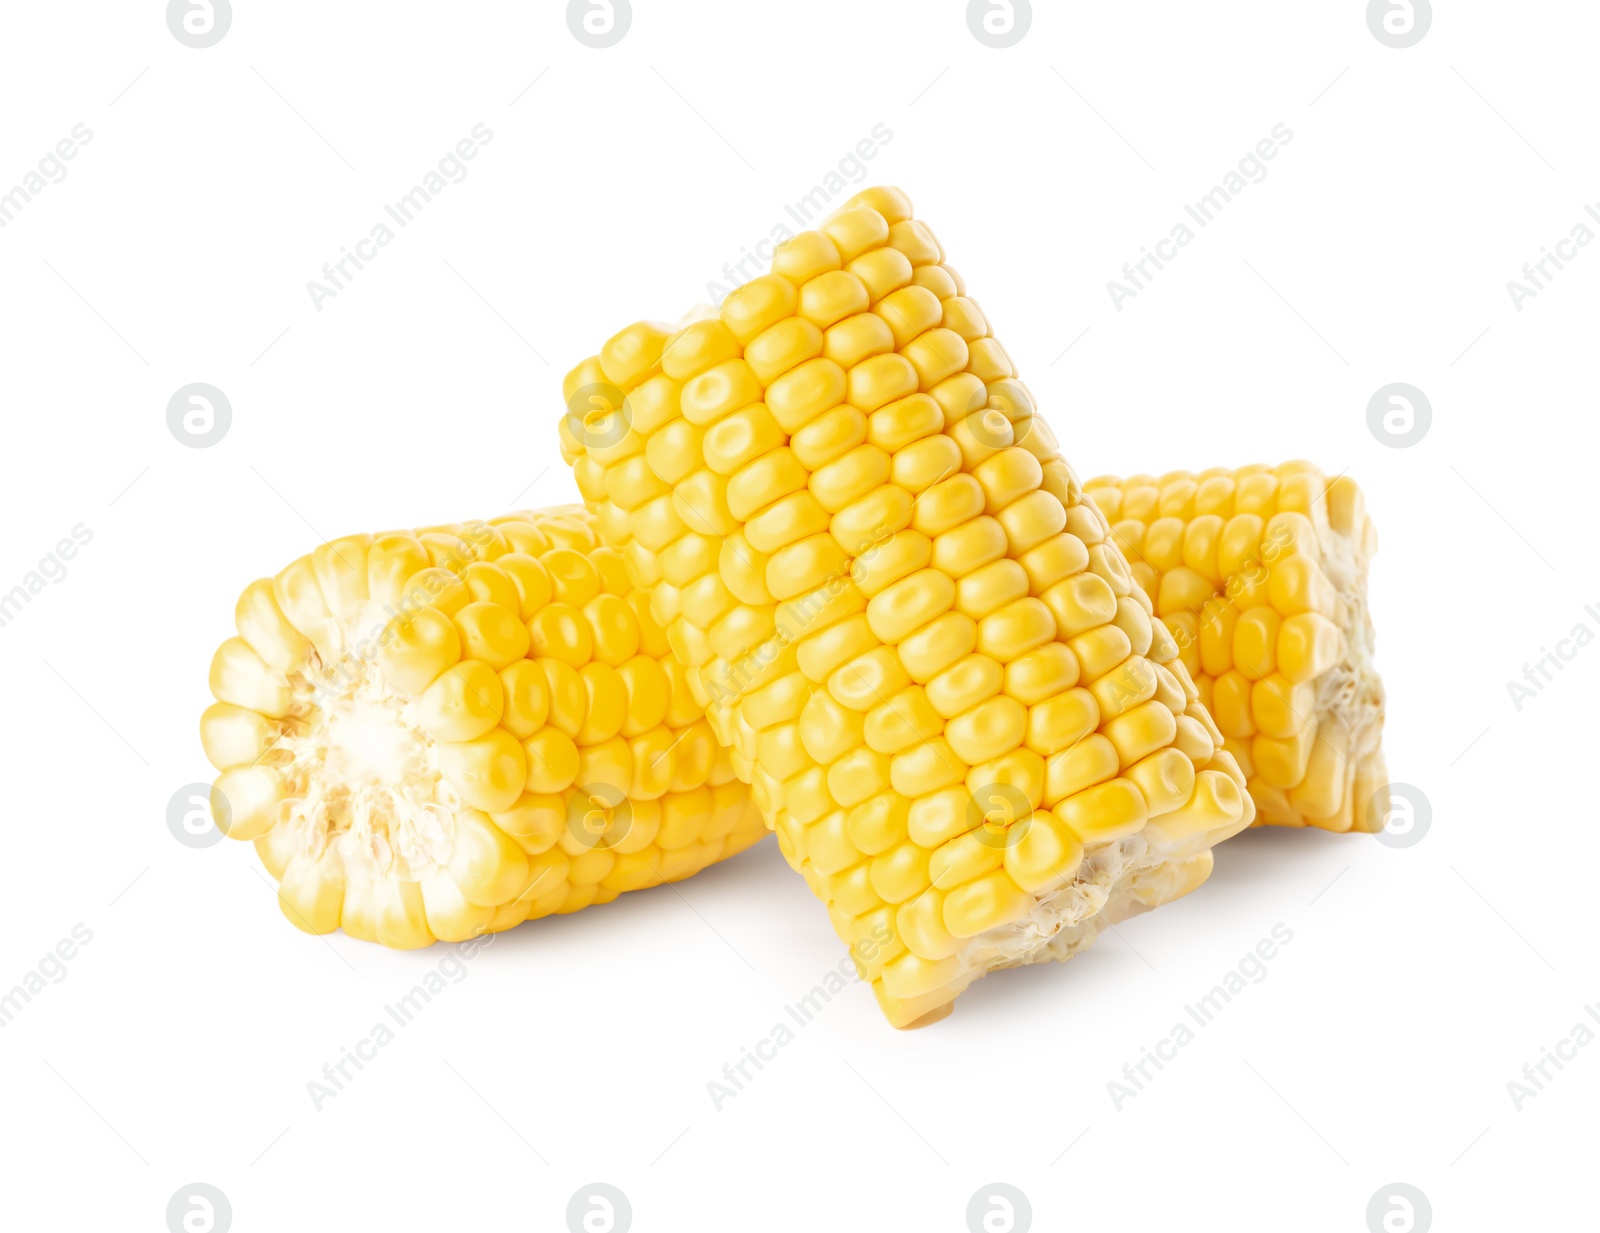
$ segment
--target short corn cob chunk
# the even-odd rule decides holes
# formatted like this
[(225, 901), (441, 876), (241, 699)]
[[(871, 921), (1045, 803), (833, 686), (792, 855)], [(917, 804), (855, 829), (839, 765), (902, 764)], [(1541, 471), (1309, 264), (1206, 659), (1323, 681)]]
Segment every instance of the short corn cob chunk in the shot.
[(578, 506), (476, 522), (334, 540), (245, 590), (236, 609), (237, 632), (213, 658), (209, 682), (216, 701), (199, 725), (206, 755), (221, 773), (212, 791), (212, 812), (231, 837), (252, 840), (278, 887), (283, 914), (307, 933), (335, 931), (401, 949), (457, 940), (613, 900), (621, 892), (681, 879), (756, 842), (766, 830), (709, 727), (642, 594), (631, 587), (621, 557), (598, 544), (589, 515)]
[(1112, 525), (1112, 533), (1179, 645), (1180, 656), (1248, 781), (1259, 824), (1316, 827), (1336, 831), (1379, 829), (1387, 812), (1387, 780), (1381, 746), (1385, 694), (1372, 662), (1373, 632), (1366, 601), (1367, 573), (1378, 543), (1358, 485), (1346, 476), (1329, 479), (1311, 462), (1090, 480), (1084, 487)]
[(735, 291), (720, 308), (680, 328), (644, 323), (625, 328), (566, 378), (562, 446), (605, 540), (622, 551), (700, 697), (790, 861), (821, 899), (891, 1024), (910, 1027), (940, 1017), (970, 981), (995, 968), (1071, 957), (1106, 924), (1187, 893), (1210, 873), (1212, 845), (1250, 823), (1254, 807), (1167, 634), (1054, 443), (1008, 358), (932, 236), (897, 189), (871, 189), (776, 251), (772, 271)]

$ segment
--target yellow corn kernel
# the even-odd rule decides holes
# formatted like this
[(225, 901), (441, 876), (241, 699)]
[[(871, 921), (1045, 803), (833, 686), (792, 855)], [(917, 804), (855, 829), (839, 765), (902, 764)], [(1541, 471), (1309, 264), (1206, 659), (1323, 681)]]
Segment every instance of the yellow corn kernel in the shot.
[(1040, 810), (1030, 816), (1020, 835), (1005, 847), (1003, 861), (1006, 874), (1024, 891), (1033, 892), (1074, 874), (1081, 865), (1084, 850), (1082, 840), (1051, 812)]
[[(1109, 584), (1093, 573), (1080, 572), (1052, 586), (1041, 595), (1056, 620), (1058, 636), (1066, 640), (1102, 627), (1114, 619), (1116, 612), (1116, 596)], [(1085, 550), (1085, 568), (1089, 555)]]
[(868, 602), (867, 619), (874, 635), (881, 641), (890, 645), (899, 642), (951, 608), (955, 598), (955, 582), (948, 574), (936, 569), (924, 569), (892, 586)]
[(504, 714), (504, 689), (501, 679), (488, 664), (474, 659), (457, 664), (444, 673), (425, 690), (418, 700), (418, 724), (436, 740), (450, 742), (472, 741), (500, 724)]
[[(291, 623), (280, 609), (274, 596), (272, 579), (260, 579), (245, 588), (236, 606), (235, 621), (240, 636), (253, 647), (263, 661), (280, 672), (288, 672), (302, 665), (311, 653), (311, 644)], [(405, 578), (427, 564), (426, 557), (419, 545), (407, 538), (406, 542), (415, 548), (417, 556), (407, 559), (400, 567)], [(391, 590), (386, 588), (381, 600), (388, 601), (398, 596), (397, 585)], [(373, 568), (369, 559), (369, 576)]]
[(1174, 744), (1149, 755), (1127, 768), (1126, 775), (1139, 789), (1147, 803), (1149, 815), (1154, 817), (1170, 812), (1186, 803), (1192, 794), (1196, 778), (1195, 764), (1179, 745)]
[(1002, 694), (978, 705), (949, 721), (946, 727), (946, 737), (957, 755), (970, 766), (986, 762), (1020, 745), (1025, 734), (1028, 717), (1027, 709), (1014, 698)]
[(1067, 643), (1079, 661), (1081, 679), (1096, 681), (1129, 658), (1132, 653), (1132, 645), (1126, 633), (1116, 624), (1105, 624), (1095, 629), (1079, 635)]
[(1335, 623), (1316, 613), (1302, 613), (1286, 617), (1279, 627), (1276, 648), (1277, 669), (1290, 681), (1296, 685), (1313, 681), (1336, 666), (1345, 653), (1344, 634)]
[(1006, 664), (1004, 685), (1007, 693), (1025, 705), (1032, 706), (1072, 689), (1081, 678), (1077, 658), (1068, 647), (1058, 642), (1050, 642)]
[(1029, 708), (1027, 743), (1032, 750), (1048, 757), (1070, 748), (1095, 732), (1099, 725), (1100, 711), (1093, 695), (1085, 689), (1077, 688), (1055, 694)]
[(1282, 617), (1271, 607), (1252, 608), (1238, 617), (1235, 626), (1231, 656), (1234, 665), (1242, 676), (1251, 681), (1258, 681), (1270, 675), (1275, 670), (1277, 643)]
[(1280, 673), (1274, 673), (1264, 679), (1255, 682), (1251, 689), (1251, 710), (1258, 730), (1267, 737), (1292, 738), (1312, 723), (1316, 691), (1311, 683), (1292, 684)]
[(929, 862), (931, 854), (910, 841), (874, 858), (869, 865), (869, 875), (874, 892), (883, 903), (890, 905), (901, 903), (918, 893), (928, 885), (930, 880)]
[(1203, 607), (1197, 619), (1199, 638), (1199, 665), (1202, 673), (1211, 679), (1220, 676), (1233, 668), (1234, 641), (1241, 611), (1223, 599), (1212, 597)]
[(1012, 921), (1025, 914), (1033, 904), (1033, 898), (1024, 891), (1002, 870), (996, 870), (957, 887), (946, 895), (943, 910), (945, 926), (955, 938), (968, 938)]
[(1145, 657), (1133, 656), (1088, 685), (1088, 689), (1095, 701), (1103, 719), (1114, 718), (1156, 696), (1162, 684), (1155, 670), (1158, 665)]
[[(976, 831), (968, 832), (954, 838), (935, 850), (929, 860), (927, 872), (930, 883), (941, 890), (949, 890), (1003, 866), (1005, 850), (1005, 833), (991, 835), (986, 827), (981, 827)], [(1025, 816), (1018, 824), (1026, 826), (1030, 820)]]
[(1008, 663), (1051, 641), (1055, 631), (1054, 621), (1049, 611), (1041, 601), (1032, 597), (1023, 597), (980, 620), (978, 630), (979, 649), (1003, 663)]
[(1154, 823), (1164, 834), (1177, 841), (1196, 835), (1226, 830), (1246, 817), (1248, 800), (1234, 779), (1219, 770), (1205, 769), (1196, 774), (1194, 788), (1185, 804), (1158, 817)]
[(219, 701), (207, 708), (201, 718), (200, 731), (202, 744), (208, 759), (217, 770), (256, 763), (272, 748), (279, 733), (279, 725), (255, 711)]
[[(1325, 819), (1340, 816), (1342, 806), (1347, 805), (1353, 772), (1345, 755), (1346, 733), (1331, 727), (1327, 732), (1323, 733), (1312, 748), (1304, 778), (1289, 791), (1289, 802), (1303, 817)], [(1333, 829), (1348, 829), (1345, 825)]]
[(280, 718), (288, 714), (291, 703), (291, 690), (287, 677), (271, 668), (243, 638), (230, 638), (220, 646), (213, 659), (210, 672), (210, 687), (218, 701), (238, 706), (272, 718)]
[(835, 811), (805, 828), (803, 838), (806, 857), (816, 869), (825, 874), (834, 874), (852, 867), (861, 861), (863, 854), (850, 840), (848, 829), (848, 815), (842, 810)]
[(848, 812), (846, 825), (851, 842), (862, 853), (874, 855), (887, 850), (905, 838), (908, 833), (909, 800), (892, 794), (884, 794), (859, 804)]
[(830, 765), (845, 754), (859, 747), (865, 739), (865, 718), (861, 713), (842, 706), (826, 692), (811, 695), (799, 719), (799, 735), (807, 754), (818, 764)]
[(1186, 753), (1196, 766), (1204, 766), (1209, 762), (1218, 744), (1210, 728), (1199, 719), (1186, 714), (1176, 717), (1177, 736), (1174, 743)]
[(961, 942), (945, 927), (943, 915), (945, 893), (931, 887), (898, 908), (895, 918), (897, 931), (911, 953), (927, 961), (937, 961), (951, 957), (961, 948)]
[(1052, 806), (1052, 810), (1064, 825), (1088, 845), (1138, 832), (1148, 816), (1148, 806), (1137, 785), (1127, 779), (1114, 779), (1108, 782), (1083, 790)]
[(225, 769), (214, 782), (211, 794), (212, 814), (219, 827), (231, 837), (242, 839), (258, 839), (278, 824), (283, 815), (283, 806), (289, 787), (282, 773), (274, 766), (253, 765)]
[(863, 736), (869, 746), (880, 753), (895, 754), (938, 735), (943, 729), (943, 719), (933, 708), (922, 687), (908, 686), (868, 713), (863, 724)]
[(867, 748), (863, 744), (837, 760), (828, 769), (827, 782), (829, 792), (838, 803), (847, 808), (891, 788), (891, 759)]
[(1297, 735), (1289, 738), (1275, 738), (1258, 734), (1249, 743), (1250, 761), (1253, 768), (1251, 787), (1253, 791), (1260, 787), (1288, 790), (1299, 784), (1305, 777), (1317, 736), (1316, 729), (1308, 727)]
[(1237, 671), (1230, 671), (1213, 681), (1213, 715), (1218, 727), (1226, 736), (1242, 738), (1254, 735), (1257, 730), (1251, 706), (1251, 682)]
[[(397, 949), (413, 949), (425, 946), (435, 939), (428, 926), (420, 882), (395, 882), (387, 880), (373, 884), (372, 909), (372, 925), (375, 939), (382, 945)], [(346, 909), (350, 905), (347, 894)]]

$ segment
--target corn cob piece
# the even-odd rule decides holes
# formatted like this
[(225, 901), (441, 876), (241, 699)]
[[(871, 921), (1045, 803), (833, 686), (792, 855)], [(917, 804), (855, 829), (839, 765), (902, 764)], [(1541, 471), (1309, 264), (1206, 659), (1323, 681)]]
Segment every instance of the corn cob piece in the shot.
[(475, 522), (335, 540), (245, 589), (235, 610), (238, 635), (221, 644), (211, 665), (212, 704), (199, 723), (204, 750), (216, 769), (212, 813), (231, 837), (250, 840), (279, 885), (279, 904), (290, 921), (309, 933), (344, 932), (397, 949), (453, 941), (613, 900), (621, 892), (681, 879), (756, 842), (766, 830), (704, 719), (644, 595), (630, 587), (622, 559), (598, 544), (590, 516), (578, 506)]
[(1286, 464), (1089, 480), (1084, 487), (1112, 525), (1112, 534), (1179, 645), (1179, 653), (1248, 782), (1260, 825), (1312, 826), (1335, 831), (1377, 830), (1387, 812), (1387, 780), (1381, 748), (1385, 693), (1372, 661), (1373, 631), (1366, 599), (1367, 573), (1378, 543), (1359, 486), (1346, 476), (1329, 479), (1314, 464), (1300, 461)]
[(1068, 466), (983, 315), (899, 190), (873, 188), (777, 250), (771, 270), (682, 328), (640, 322), (621, 331), (566, 377), (562, 446), (604, 539), (623, 553), (707, 712), (792, 864), (822, 900), (891, 1024), (911, 1027), (941, 1016), (972, 980), (995, 968), (1071, 957), (1106, 924), (1188, 892), (1210, 873), (1212, 845), (1250, 823), (1255, 808), (1169, 637)]

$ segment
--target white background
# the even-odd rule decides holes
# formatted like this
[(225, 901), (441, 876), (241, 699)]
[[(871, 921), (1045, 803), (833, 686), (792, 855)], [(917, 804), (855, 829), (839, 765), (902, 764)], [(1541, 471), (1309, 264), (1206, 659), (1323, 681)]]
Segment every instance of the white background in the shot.
[[(79, 122), (94, 139), (0, 234), (5, 435), (0, 590), (16, 585), (79, 522), (94, 538), (0, 635), (6, 787), (0, 991), (19, 981), (79, 922), (94, 938), (0, 1034), (8, 1226), (161, 1230), (174, 1191), (200, 1180), (225, 1192), (236, 1229), (565, 1229), (568, 1197), (595, 1180), (623, 1189), (638, 1230), (963, 1229), (974, 1191), (1004, 1181), (1030, 1197), (1034, 1228), (1364, 1230), (1373, 1193), (1397, 1181), (1422, 1189), (1439, 1230), (1579, 1226), (1591, 1199), (1600, 1047), (1587, 1047), (1518, 1112), (1505, 1086), (1597, 1004), (1592, 692), (1600, 649), (1586, 649), (1519, 712), (1505, 685), (1600, 603), (1593, 539), (1597, 245), (1517, 310), (1505, 285), (1600, 203), (1593, 100), (1594, 5), (1450, 3), (1410, 50), (1383, 46), (1358, 1), (1037, 5), (1030, 32), (1008, 51), (981, 45), (957, 1), (635, 2), (631, 30), (607, 51), (580, 45), (557, 3), (440, 5), (238, 0), (228, 36), (204, 51), (177, 42), (157, 2), (9, 6), (0, 47), (0, 192), (19, 181)], [(1403, 851), (1360, 837), (1255, 831), (1227, 844), (1206, 887), (1107, 936), (1083, 959), (983, 979), (931, 1030), (896, 1034), (856, 983), (718, 1111), (706, 1088), (843, 957), (824, 914), (769, 842), (690, 881), (505, 934), (320, 1113), (305, 1087), (442, 956), (305, 936), (286, 924), (248, 846), (182, 847), (165, 825), (169, 797), (210, 774), (196, 735), (209, 661), (242, 586), (334, 535), (576, 499), (555, 447), (562, 373), (636, 317), (675, 319), (880, 122), (893, 132), (862, 182), (901, 185), (942, 240), (1083, 476), (1307, 457), (1362, 483), (1383, 541), (1372, 583), (1391, 772), (1431, 801), (1432, 830)], [(1106, 1085), (1280, 922), (1294, 938), (1246, 992), (1119, 1112)], [(1280, 122), (1294, 141), (1145, 291), (1116, 310), (1105, 287)], [(319, 312), (305, 288), (479, 122), (494, 139), (422, 216)], [(188, 449), (167, 430), (167, 399), (196, 380), (226, 391), (234, 422), (215, 447)], [(1368, 432), (1367, 400), (1394, 380), (1426, 391), (1434, 421), (1419, 445), (1393, 450)]]

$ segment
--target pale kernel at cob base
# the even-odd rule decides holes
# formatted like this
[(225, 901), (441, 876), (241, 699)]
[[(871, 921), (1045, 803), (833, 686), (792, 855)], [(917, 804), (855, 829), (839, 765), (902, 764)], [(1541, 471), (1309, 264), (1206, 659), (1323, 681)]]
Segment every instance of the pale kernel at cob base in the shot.
[(1313, 463), (1297, 463), (1090, 480), (1084, 488), (1112, 524), (1112, 533), (1179, 644), (1180, 654), (1248, 781), (1260, 825), (1311, 826), (1334, 831), (1378, 830), (1387, 814), (1387, 778), (1381, 745), (1385, 693), (1373, 662), (1373, 630), (1367, 603), (1367, 574), (1378, 542), (1359, 487), (1347, 476), (1328, 478)]
[(344, 932), (391, 947), (412, 948), (511, 928), (525, 920), (608, 902), (622, 892), (682, 879), (756, 842), (766, 832), (725, 752), (719, 749), (643, 595), (631, 587), (620, 557), (599, 545), (584, 509), (567, 507), (478, 522), (338, 539), (246, 588), (236, 610), (238, 635), (221, 644), (210, 670), (215, 703), (201, 717), (201, 742), (219, 774), (212, 811), (233, 838), (250, 839), (279, 886), (279, 904), (290, 922), (310, 933)]
[(993, 968), (1071, 956), (1107, 923), (1192, 890), (1210, 872), (1210, 847), (1250, 823), (1255, 807), (1170, 638), (1056, 446), (979, 309), (898, 190), (872, 189), (777, 251), (772, 270), (679, 327), (636, 323), (566, 377), (562, 447), (605, 540), (622, 552), (695, 689), (790, 862), (820, 897), (891, 1024), (907, 1027), (940, 1016), (971, 981)]

